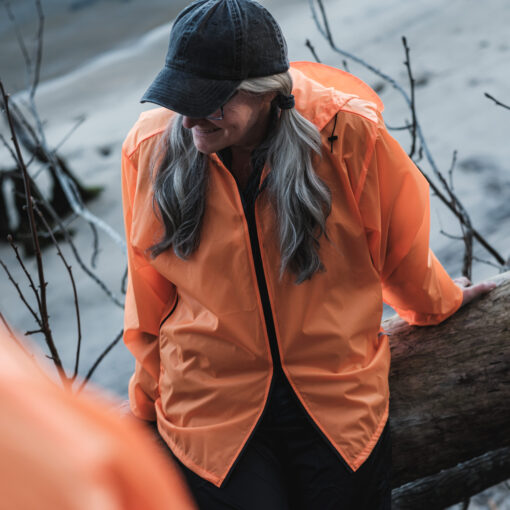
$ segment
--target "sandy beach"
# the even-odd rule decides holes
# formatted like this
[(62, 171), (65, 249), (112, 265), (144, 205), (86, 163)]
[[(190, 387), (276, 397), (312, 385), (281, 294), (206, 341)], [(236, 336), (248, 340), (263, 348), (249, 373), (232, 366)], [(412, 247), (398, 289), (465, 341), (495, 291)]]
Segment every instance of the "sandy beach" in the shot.
[[(510, 101), (510, 3), (504, 0), (403, 1), (397, 0), (324, 1), (336, 43), (389, 74), (408, 89), (401, 37), (405, 35), (410, 46), (413, 69), (417, 82), (417, 108), (422, 128), (437, 165), (447, 174), (454, 149), (459, 153), (454, 177), (455, 189), (470, 213), (474, 225), (503, 256), (510, 257), (510, 150), (508, 139), (510, 112), (496, 105), (483, 96), (486, 91), (509, 105)], [(56, 146), (82, 115), (86, 119), (59, 150), (84, 184), (104, 187), (100, 197), (89, 204), (90, 210), (123, 236), (120, 191), (120, 148), (125, 135), (142, 111), (151, 107), (137, 102), (147, 86), (163, 64), (172, 17), (188, 2), (179, 0), (138, 0), (70, 1), (48, 0), (42, 3), (46, 13), (43, 69), (36, 99), (50, 145)], [(112, 304), (69, 256), (76, 277), (82, 314), (84, 344), (80, 374), (84, 374), (103, 347), (122, 329), (122, 309)], [(332, 51), (316, 29), (307, 0), (261, 1), (273, 12), (286, 34), (291, 60), (313, 60), (304, 40), (310, 39), (323, 62), (341, 68), (343, 58)], [(64, 269), (52, 250), (44, 252), (52, 326), (67, 367), (73, 364), (76, 332), (71, 295)], [(462, 244), (440, 234), (441, 229), (458, 236), (458, 223), (433, 196), (431, 246), (451, 275), (459, 276), (462, 264)], [(12, 27), (3, 10), (0, 16), (0, 76), (10, 92), (21, 92), (25, 84), (24, 69)], [(134, 363), (126, 348), (119, 343), (96, 372), (92, 382), (124, 398)], [(388, 126), (401, 126), (411, 118), (408, 109), (398, 92), (358, 64), (349, 61), (349, 70), (380, 91), (385, 105), (385, 118)], [(126, 261), (120, 246), (100, 232), (101, 250), (96, 271), (121, 299), (120, 285)], [(0, 277), (0, 309), (14, 327), (22, 332), (32, 328), (30, 319), (3, 273)], [(20, 30), (33, 38), (35, 23), (33, 1), (19, 0), (13, 8), (20, 22)], [(75, 242), (88, 263), (92, 252), (90, 228), (81, 220), (74, 220)], [(473, 280), (481, 280), (498, 272), (494, 268), (476, 261)], [(9, 246), (1, 244), (0, 256), (22, 280)], [(410, 135), (396, 130), (393, 134), (407, 150)], [(0, 149), (0, 168), (10, 164), (5, 149)], [(474, 253), (482, 259), (490, 258), (478, 245)], [(497, 508), (510, 509), (508, 497)]]

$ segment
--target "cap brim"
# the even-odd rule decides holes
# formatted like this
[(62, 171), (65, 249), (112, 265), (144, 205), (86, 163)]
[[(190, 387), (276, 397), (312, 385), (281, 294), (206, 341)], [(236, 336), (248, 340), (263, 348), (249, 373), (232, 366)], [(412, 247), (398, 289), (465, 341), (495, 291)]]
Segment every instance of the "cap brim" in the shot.
[(140, 102), (151, 102), (186, 116), (202, 118), (212, 114), (227, 101), (238, 87), (241, 81), (207, 79), (194, 76), (186, 72), (164, 66), (142, 97)]

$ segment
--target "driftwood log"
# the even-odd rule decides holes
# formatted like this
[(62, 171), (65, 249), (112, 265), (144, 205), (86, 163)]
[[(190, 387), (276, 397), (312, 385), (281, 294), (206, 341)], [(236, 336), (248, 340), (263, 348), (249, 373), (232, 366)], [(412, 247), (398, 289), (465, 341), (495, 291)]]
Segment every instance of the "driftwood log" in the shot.
[(434, 327), (411, 327), (398, 318), (392, 318), (384, 322), (384, 328), (389, 333), (392, 353), (390, 413), (393, 444), (393, 494), (394, 509), (424, 510), (442, 509), (499, 482), (510, 478), (510, 272), (496, 277), (500, 285), (488, 294), (469, 304), (443, 323)]

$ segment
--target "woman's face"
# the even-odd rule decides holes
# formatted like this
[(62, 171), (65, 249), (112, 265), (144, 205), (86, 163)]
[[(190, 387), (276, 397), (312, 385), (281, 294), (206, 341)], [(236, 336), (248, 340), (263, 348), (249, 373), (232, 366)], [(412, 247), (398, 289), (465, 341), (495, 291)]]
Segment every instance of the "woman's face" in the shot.
[[(194, 144), (199, 151), (205, 154), (211, 154), (227, 147), (238, 148), (244, 150), (249, 150), (256, 147), (263, 139), (267, 130), (272, 99), (276, 96), (274, 92), (262, 95), (256, 95), (239, 91), (223, 106), (223, 120), (213, 120), (205, 118), (199, 118), (183, 117), (183, 126), (192, 131)], [(213, 117), (220, 117), (221, 113), (219, 109), (210, 116)]]

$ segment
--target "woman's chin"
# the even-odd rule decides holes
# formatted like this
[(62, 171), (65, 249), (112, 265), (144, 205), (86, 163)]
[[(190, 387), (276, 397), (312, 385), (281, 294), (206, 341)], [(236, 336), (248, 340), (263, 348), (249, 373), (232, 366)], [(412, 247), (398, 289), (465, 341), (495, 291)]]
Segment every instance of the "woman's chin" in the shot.
[(198, 140), (194, 139), (194, 144), (197, 150), (202, 153), (206, 155), (215, 153), (223, 149), (227, 146), (225, 143), (218, 142), (207, 142), (202, 140)]
[(194, 144), (198, 151), (204, 154), (211, 154), (216, 152), (224, 148), (219, 137), (220, 131), (212, 131), (214, 132), (202, 133), (197, 133), (193, 132), (193, 138)]

